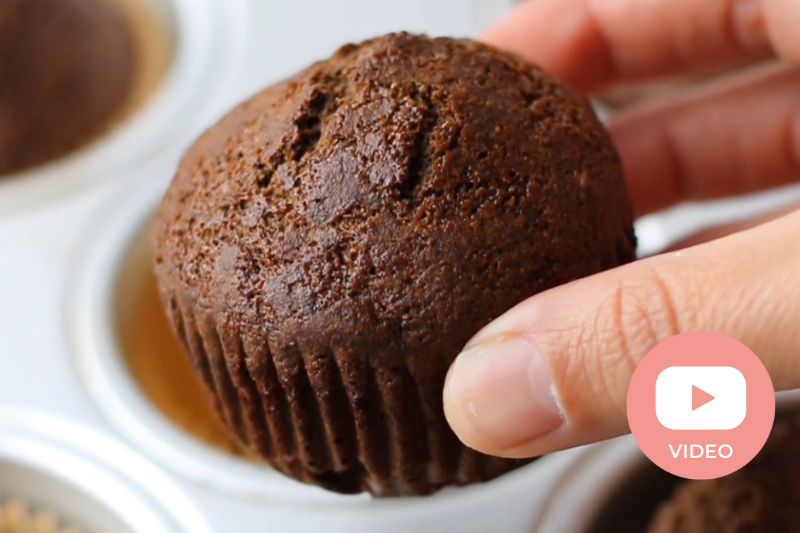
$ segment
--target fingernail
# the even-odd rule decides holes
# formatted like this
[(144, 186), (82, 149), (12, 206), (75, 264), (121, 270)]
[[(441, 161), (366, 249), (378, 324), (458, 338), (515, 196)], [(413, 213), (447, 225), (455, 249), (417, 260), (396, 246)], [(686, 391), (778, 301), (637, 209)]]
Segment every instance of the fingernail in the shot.
[(562, 411), (557, 400), (550, 370), (537, 347), (529, 340), (519, 335), (504, 339), (498, 339), (473, 346), (459, 355), (448, 373), (445, 389), (445, 404), (447, 417), (452, 427), (465, 443), (482, 451), (497, 452), (517, 447), (550, 433), (562, 425), (564, 420)]

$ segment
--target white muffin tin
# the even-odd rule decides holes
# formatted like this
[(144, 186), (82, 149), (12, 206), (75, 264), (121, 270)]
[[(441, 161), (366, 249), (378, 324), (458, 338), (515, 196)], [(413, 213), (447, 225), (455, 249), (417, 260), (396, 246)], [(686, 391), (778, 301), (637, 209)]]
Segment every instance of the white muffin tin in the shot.
[(192, 501), (187, 498), (175, 483), (149, 462), (122, 445), (102, 434), (77, 424), (39, 412), (23, 409), (0, 408), (0, 499), (13, 497), (23, 501), (35, 511), (42, 510), (56, 516), (62, 523), (84, 531), (138, 533), (180, 533), (185, 531), (211, 533), (208, 524)]

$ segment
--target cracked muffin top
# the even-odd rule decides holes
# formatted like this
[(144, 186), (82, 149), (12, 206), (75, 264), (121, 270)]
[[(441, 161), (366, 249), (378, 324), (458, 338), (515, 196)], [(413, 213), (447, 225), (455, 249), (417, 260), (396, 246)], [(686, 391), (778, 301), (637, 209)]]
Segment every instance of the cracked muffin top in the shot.
[(511, 55), (474, 41), (393, 34), (341, 48), (332, 57), (254, 95), (209, 129), (187, 152), (157, 214), (155, 230), (156, 268), (162, 292), (175, 292), (247, 335), (265, 335), (276, 344), (302, 337), (307, 345), (347, 344), (370, 349), (378, 344), (386, 357), (417, 357), (435, 351), (451, 359), (476, 330), (523, 298), (551, 287), (631, 260), (635, 256), (631, 214), (619, 161), (606, 132), (585, 101), (538, 69)]

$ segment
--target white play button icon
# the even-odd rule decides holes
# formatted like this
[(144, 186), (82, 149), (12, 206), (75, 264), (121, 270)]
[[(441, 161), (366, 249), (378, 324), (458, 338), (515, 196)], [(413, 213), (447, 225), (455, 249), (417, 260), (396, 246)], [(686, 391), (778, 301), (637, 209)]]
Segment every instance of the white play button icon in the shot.
[(729, 430), (738, 427), (744, 420), (746, 413), (746, 382), (744, 376), (738, 369), (728, 366), (673, 366), (665, 369), (657, 376), (655, 389), (656, 397), (655, 408), (658, 421), (666, 428), (676, 430)]

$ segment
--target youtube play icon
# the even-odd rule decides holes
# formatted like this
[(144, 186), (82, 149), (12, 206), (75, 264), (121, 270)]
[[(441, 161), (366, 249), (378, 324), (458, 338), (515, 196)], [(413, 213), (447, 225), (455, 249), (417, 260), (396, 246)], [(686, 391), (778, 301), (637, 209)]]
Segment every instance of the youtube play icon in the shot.
[(665, 427), (674, 430), (727, 430), (734, 429), (742, 423), (746, 415), (746, 380), (739, 370), (730, 366), (672, 366), (663, 370), (656, 379), (656, 399), (655, 404), (657, 420)]
[(730, 474), (750, 462), (764, 445), (773, 423), (775, 411), (775, 394), (769, 374), (758, 356), (744, 344), (734, 338), (715, 332), (692, 331), (668, 337), (650, 349), (638, 363), (631, 377), (626, 402), (628, 423), (633, 437), (642, 451), (654, 464), (675, 475), (690, 479), (712, 479)]

